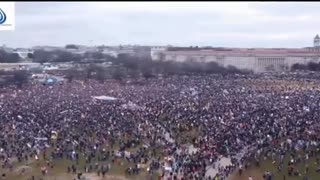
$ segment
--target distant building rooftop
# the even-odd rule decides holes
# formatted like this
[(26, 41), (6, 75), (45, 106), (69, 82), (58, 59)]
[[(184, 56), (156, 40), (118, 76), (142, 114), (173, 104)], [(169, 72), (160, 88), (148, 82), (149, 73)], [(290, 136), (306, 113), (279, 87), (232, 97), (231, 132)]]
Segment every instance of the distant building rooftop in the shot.
[(209, 48), (203, 49), (205, 48), (180, 48), (174, 49), (176, 48), (171, 48), (165, 53), (172, 54), (178, 53), (185, 54), (203, 53), (206, 54), (226, 54), (224, 53), (231, 54), (247, 54), (245, 53), (252, 54), (297, 54), (301, 53), (308, 54), (320, 54), (320, 51), (315, 51), (315, 48)]

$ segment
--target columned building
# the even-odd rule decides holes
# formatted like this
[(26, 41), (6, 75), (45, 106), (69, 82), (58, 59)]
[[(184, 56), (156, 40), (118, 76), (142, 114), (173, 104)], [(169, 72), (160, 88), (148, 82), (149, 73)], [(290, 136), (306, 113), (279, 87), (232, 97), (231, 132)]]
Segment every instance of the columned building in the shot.
[(153, 60), (174, 61), (182, 62), (186, 61), (211, 62), (216, 62), (221, 65), (226, 67), (231, 65), (236, 67), (240, 69), (245, 69), (252, 70), (255, 72), (282, 71), (290, 70), (291, 66), (296, 63), (305, 64), (309, 62), (320, 62), (320, 39), (318, 35), (314, 38), (314, 47), (308, 48), (204, 48), (184, 48), (182, 49), (176, 48), (172, 50), (165, 48), (158, 47), (151, 50)]

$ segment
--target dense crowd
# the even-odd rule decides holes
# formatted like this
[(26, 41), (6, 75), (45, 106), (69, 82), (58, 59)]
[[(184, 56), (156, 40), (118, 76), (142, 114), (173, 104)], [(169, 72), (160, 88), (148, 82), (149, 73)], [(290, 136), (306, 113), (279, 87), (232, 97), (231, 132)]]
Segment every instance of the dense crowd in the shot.
[[(319, 120), (320, 95), (316, 80), (309, 82), (293, 78), (270, 79), (252, 76), (223, 76), (209, 75), (207, 76), (173, 76), (168, 78), (148, 79), (139, 84), (129, 83), (123, 84), (113, 81), (101, 83), (94, 81), (83, 82), (77, 81), (49, 86), (33, 83), (20, 89), (9, 87), (1, 89), (0, 104), (0, 158), (2, 162), (2, 168), (13, 169), (12, 159), (25, 163), (31, 159), (36, 161), (41, 158), (46, 160), (46, 164), (38, 164), (44, 176), (61, 158), (73, 164), (67, 167), (66, 172), (76, 174), (93, 172), (105, 177), (113, 166), (126, 162), (131, 164), (125, 171), (128, 176), (141, 173), (142, 165), (147, 165), (146, 169), (151, 176), (158, 171), (163, 179), (226, 179), (237, 167), (240, 173), (253, 162), (258, 166), (261, 158), (272, 157), (282, 172), (284, 155), (290, 150), (292, 159), (288, 175), (300, 174), (294, 168), (296, 164), (317, 154), (320, 140), (316, 135), (320, 133)], [(208, 171), (222, 157), (232, 158), (231, 165), (220, 167), (215, 177), (209, 175)], [(118, 98), (112, 101), (94, 99), (93, 97), (103, 95)], [(300, 149), (304, 149), (308, 157), (299, 157), (294, 152)], [(264, 179), (269, 180), (273, 178), (271, 172), (265, 172)], [(82, 160), (85, 161), (83, 169), (78, 166)], [(193, 152), (188, 151), (189, 146), (195, 148)], [(33, 175), (30, 179), (36, 179)]]

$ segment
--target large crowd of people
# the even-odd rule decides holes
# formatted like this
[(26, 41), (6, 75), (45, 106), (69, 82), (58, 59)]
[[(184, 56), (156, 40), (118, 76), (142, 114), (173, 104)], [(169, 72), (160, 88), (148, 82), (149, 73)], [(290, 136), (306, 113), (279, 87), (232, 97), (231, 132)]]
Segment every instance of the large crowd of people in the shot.
[[(243, 169), (251, 165), (259, 165), (260, 160), (266, 157), (272, 157), (281, 172), (283, 170), (284, 156), (287, 152), (294, 152), (302, 148), (307, 154), (304, 158), (292, 153), (288, 175), (303, 174), (308, 178), (308, 173), (296, 172), (295, 165), (318, 154), (320, 145), (319, 133), (320, 104), (319, 81), (284, 77), (265, 78), (253, 75), (239, 76), (222, 76), (216, 75), (198, 76), (177, 76), (148, 79), (139, 84), (132, 83), (122, 84), (112, 81), (102, 83), (91, 80), (87, 82), (76, 81), (48, 86), (33, 82), (20, 89), (13, 87), (5, 87), (1, 89), (0, 102), (0, 157), (3, 169), (13, 168), (12, 158), (22, 162), (44, 158), (47, 164), (39, 164), (44, 177), (54, 166), (54, 162), (63, 159), (72, 163), (65, 172), (81, 175), (90, 172), (105, 176), (116, 163), (127, 162), (133, 164), (124, 171), (128, 176), (141, 173), (142, 165), (147, 165), (146, 169), (150, 176), (158, 172), (163, 179), (213, 179), (224, 180), (238, 168), (240, 175)], [(213, 176), (208, 173), (208, 169), (212, 168), (221, 157), (229, 157), (233, 163), (224, 167), (218, 167), (219, 171)], [(92, 97), (102, 95), (116, 97), (116, 100), (99, 100)], [(263, 177), (268, 180), (273, 178), (271, 172), (266, 172)], [(77, 166), (81, 160), (85, 159), (85, 167), (81, 168)], [(187, 151), (190, 146), (194, 148), (193, 152)]]

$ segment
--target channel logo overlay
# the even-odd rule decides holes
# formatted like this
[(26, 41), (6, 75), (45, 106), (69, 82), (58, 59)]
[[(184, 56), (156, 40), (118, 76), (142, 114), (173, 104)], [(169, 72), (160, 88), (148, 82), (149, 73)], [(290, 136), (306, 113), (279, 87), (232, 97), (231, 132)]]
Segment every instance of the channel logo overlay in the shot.
[(15, 2), (0, 2), (0, 31), (11, 31), (15, 30)]
[(6, 23), (5, 22), (7, 18), (5, 13), (0, 7), (0, 24)]

